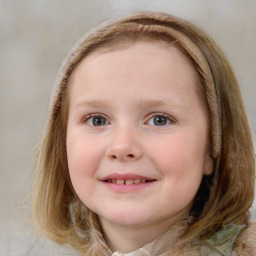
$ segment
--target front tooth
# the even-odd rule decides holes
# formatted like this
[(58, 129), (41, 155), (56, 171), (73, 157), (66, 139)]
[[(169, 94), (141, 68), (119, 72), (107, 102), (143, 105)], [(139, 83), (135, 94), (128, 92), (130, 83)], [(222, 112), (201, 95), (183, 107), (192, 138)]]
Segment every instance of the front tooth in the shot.
[(109, 178), (108, 183), (112, 183), (112, 179), (111, 181)]
[(133, 184), (133, 180), (125, 180), (125, 184)]
[(139, 181), (142, 183), (145, 183), (146, 181), (147, 180), (143, 179)]
[(134, 184), (139, 184), (140, 183), (140, 179), (135, 179), (134, 182)]
[(126, 182), (123, 180), (116, 180), (116, 184), (124, 184)]

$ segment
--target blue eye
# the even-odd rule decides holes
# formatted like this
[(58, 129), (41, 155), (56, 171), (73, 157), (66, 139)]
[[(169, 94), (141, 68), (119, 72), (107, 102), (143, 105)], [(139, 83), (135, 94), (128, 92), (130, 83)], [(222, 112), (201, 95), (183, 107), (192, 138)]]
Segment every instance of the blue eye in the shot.
[(149, 125), (158, 126), (163, 126), (168, 125), (172, 122), (169, 117), (167, 117), (163, 115), (156, 115), (152, 117), (151, 117), (149, 121), (148, 122)]
[(91, 126), (101, 126), (108, 125), (109, 123), (106, 118), (105, 118), (101, 116), (93, 116), (89, 118), (86, 121), (87, 124)]

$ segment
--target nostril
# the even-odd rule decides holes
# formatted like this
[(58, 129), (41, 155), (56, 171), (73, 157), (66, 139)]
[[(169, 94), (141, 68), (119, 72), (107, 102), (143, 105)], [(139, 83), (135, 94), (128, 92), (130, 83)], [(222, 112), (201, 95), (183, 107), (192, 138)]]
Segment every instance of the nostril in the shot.
[(133, 154), (128, 154), (121, 156), (120, 154), (120, 156), (113, 154), (110, 156), (112, 159), (119, 159), (117, 158), (123, 159), (127, 158), (125, 159), (131, 159), (135, 158), (135, 155)]

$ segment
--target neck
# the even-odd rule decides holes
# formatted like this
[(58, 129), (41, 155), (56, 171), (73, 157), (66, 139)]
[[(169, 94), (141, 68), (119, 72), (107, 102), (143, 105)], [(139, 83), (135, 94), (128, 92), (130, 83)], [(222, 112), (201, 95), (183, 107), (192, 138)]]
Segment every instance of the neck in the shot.
[(140, 248), (153, 241), (160, 236), (172, 226), (180, 220), (173, 221), (173, 220), (154, 223), (153, 224), (144, 226), (138, 225), (130, 226), (132, 225), (120, 225), (111, 223), (106, 220), (102, 219), (100, 220), (103, 231), (105, 239), (109, 247), (113, 252), (118, 251), (122, 253), (127, 253), (132, 252)]

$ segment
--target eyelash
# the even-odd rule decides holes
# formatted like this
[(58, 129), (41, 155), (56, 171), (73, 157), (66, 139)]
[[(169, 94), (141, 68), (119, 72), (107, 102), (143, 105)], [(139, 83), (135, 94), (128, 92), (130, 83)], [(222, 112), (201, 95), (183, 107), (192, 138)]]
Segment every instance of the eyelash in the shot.
[[(160, 125), (158, 126), (164, 126), (169, 125), (173, 123), (175, 123), (175, 121), (170, 115), (163, 113), (151, 113), (153, 114), (149, 114), (149, 118), (147, 118), (147, 122), (145, 123), (148, 123), (152, 118), (157, 117), (163, 117), (167, 119), (168, 124)], [(81, 122), (83, 124), (85, 123), (91, 126), (96, 127), (98, 126), (94, 125), (88, 124), (88, 122), (90, 119), (95, 117), (104, 118), (107, 123), (110, 124), (110, 123), (106, 117), (104, 117), (104, 115), (100, 113), (93, 113), (84, 117)], [(105, 126), (105, 124), (103, 125), (98, 125), (101, 126)], [(153, 124), (152, 126), (154, 126)], [(157, 126), (156, 124), (155, 126)]]

